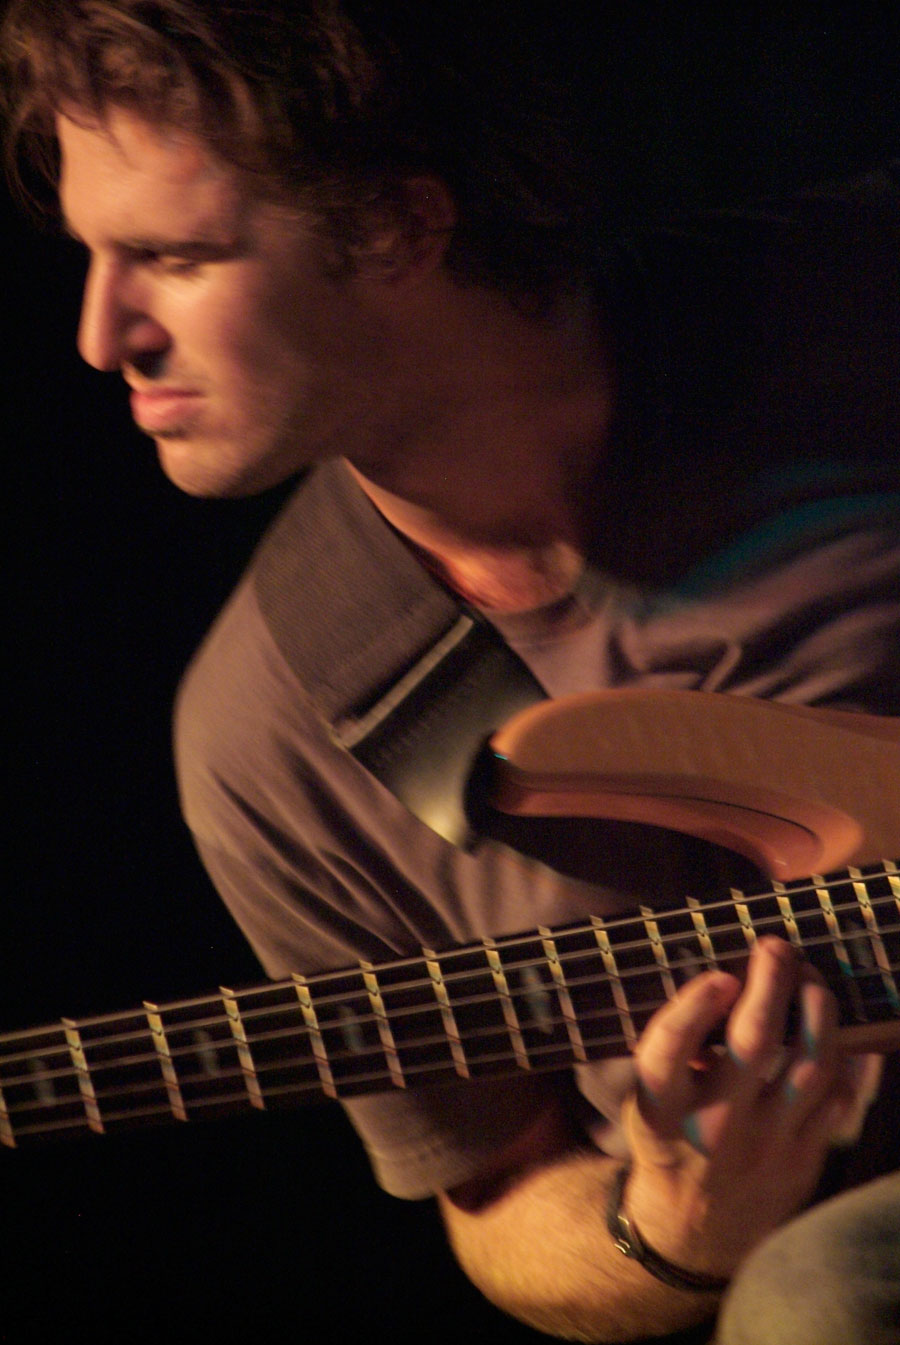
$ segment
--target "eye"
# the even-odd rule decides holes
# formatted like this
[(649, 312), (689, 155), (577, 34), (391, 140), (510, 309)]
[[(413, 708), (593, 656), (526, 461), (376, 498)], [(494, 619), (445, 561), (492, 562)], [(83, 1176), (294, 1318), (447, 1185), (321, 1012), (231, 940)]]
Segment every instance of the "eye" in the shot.
[(198, 259), (175, 254), (151, 253), (143, 261), (166, 275), (177, 276), (186, 276), (195, 273), (202, 264)]
[(176, 253), (168, 253), (150, 248), (130, 248), (130, 259), (132, 263), (158, 272), (167, 276), (188, 276), (196, 272), (202, 264), (202, 258)]

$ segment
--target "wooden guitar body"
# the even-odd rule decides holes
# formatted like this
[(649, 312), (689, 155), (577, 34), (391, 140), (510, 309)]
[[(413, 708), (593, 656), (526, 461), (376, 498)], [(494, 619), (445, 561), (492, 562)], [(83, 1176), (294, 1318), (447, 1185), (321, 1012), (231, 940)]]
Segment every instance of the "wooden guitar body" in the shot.
[(696, 692), (623, 690), (588, 693), (540, 703), (518, 714), (490, 740), (495, 760), (494, 807), (519, 816), (585, 816), (648, 823), (693, 835), (743, 854), (773, 879), (784, 881), (850, 864), (871, 863), (900, 851), (900, 720)]

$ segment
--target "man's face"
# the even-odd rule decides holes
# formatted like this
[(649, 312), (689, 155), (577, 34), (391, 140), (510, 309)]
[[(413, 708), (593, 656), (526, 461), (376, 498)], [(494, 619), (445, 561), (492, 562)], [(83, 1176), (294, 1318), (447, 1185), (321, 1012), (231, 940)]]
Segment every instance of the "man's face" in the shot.
[(377, 366), (384, 336), (373, 282), (333, 279), (324, 266), (324, 249), (308, 218), (253, 197), (234, 170), (214, 160), (196, 140), (156, 130), (125, 111), (114, 109), (104, 125), (84, 125), (60, 116), (58, 130), (62, 161), (60, 200), (66, 223), (91, 254), (79, 333), (79, 352), (97, 370), (120, 371), (131, 389), (132, 412), (138, 425), (155, 439), (163, 469), (180, 488), (197, 495), (239, 495), (266, 489), (316, 460), (350, 450), (350, 437), (362, 435), (379, 383)]

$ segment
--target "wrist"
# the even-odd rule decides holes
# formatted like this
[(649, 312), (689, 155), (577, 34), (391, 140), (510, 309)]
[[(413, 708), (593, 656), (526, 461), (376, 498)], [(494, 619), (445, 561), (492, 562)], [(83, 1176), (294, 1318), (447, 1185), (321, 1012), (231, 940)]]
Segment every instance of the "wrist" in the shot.
[(607, 1226), (616, 1247), (625, 1256), (641, 1265), (648, 1273), (661, 1282), (673, 1288), (694, 1293), (722, 1293), (728, 1284), (728, 1279), (692, 1270), (667, 1259), (648, 1242), (626, 1208), (626, 1187), (631, 1170), (631, 1164), (624, 1164), (616, 1173), (610, 1188), (607, 1210)]

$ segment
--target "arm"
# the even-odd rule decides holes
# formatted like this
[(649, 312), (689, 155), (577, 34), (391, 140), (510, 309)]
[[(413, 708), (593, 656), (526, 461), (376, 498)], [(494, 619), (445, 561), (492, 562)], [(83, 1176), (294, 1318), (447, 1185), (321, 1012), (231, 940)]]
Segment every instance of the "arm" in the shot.
[[(744, 990), (733, 976), (709, 972), (690, 982), (648, 1025), (636, 1053), (640, 1086), (626, 1117), (633, 1164), (624, 1203), (645, 1241), (669, 1261), (684, 1268), (726, 1278), (749, 1251), (811, 1198), (832, 1136), (855, 1099), (853, 1078), (835, 1050), (836, 1013), (830, 994), (798, 962), (787, 943), (764, 938), (753, 953)], [(667, 1333), (703, 1320), (716, 1310), (717, 1295), (670, 1289), (618, 1251), (606, 1227), (607, 1194), (618, 1163), (596, 1152), (580, 1150), (562, 1109), (546, 1111), (528, 1134), (499, 1158), (491, 1172), (440, 1197), (451, 1243), (465, 1271), (488, 1298), (513, 1315), (549, 1333), (582, 1340), (623, 1340)], [(801, 1038), (784, 1063), (778, 1057), (791, 1001), (800, 1003)], [(726, 1019), (728, 1049), (698, 1064), (709, 1031)]]

